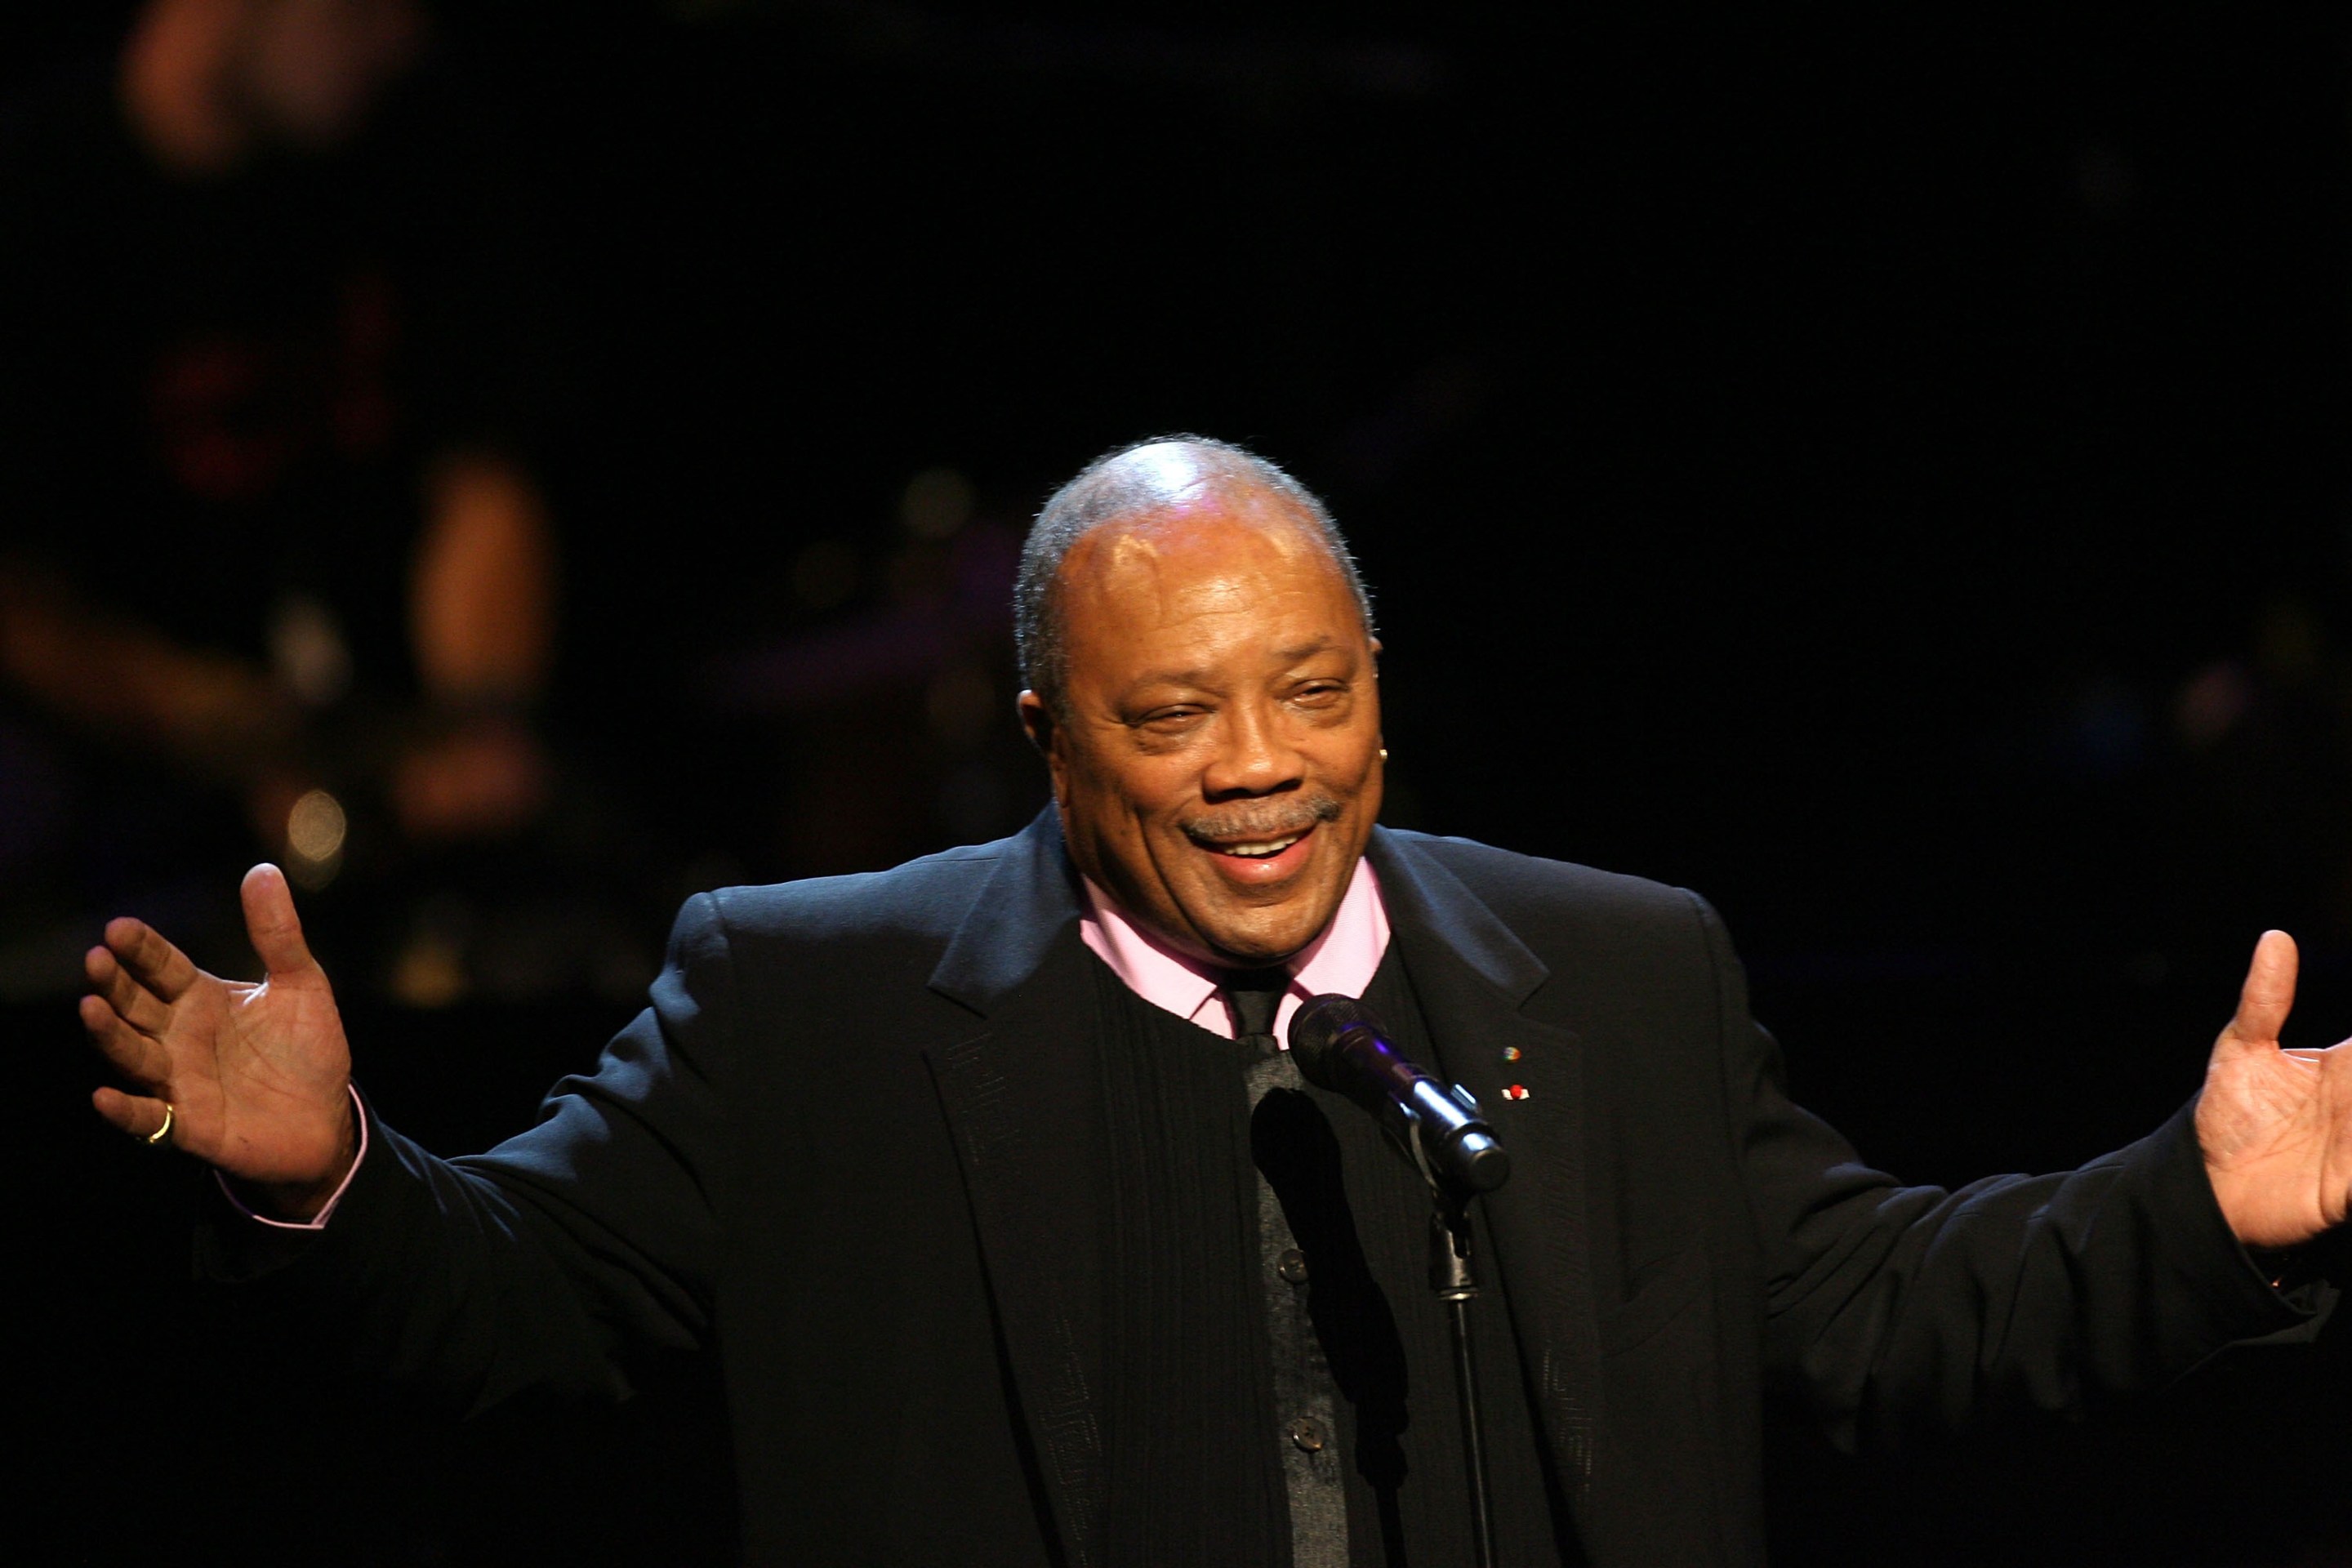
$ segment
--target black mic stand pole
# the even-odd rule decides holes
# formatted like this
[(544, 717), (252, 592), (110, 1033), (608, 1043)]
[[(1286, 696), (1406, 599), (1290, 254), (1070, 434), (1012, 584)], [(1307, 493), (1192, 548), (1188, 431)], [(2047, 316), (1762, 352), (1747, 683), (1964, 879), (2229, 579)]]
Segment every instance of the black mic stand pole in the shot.
[(1477, 1568), (1496, 1568), (1489, 1489), (1474, 1356), (1467, 1313), (1468, 1305), (1479, 1293), (1473, 1260), (1467, 1199), (1439, 1180), (1430, 1184), (1434, 1204), (1430, 1227), (1430, 1280), (1448, 1316), (1469, 1490), (1474, 1562)]
[(1450, 1088), (1410, 1062), (1384, 1037), (1373, 1015), (1354, 998), (1327, 994), (1304, 1004), (1290, 1025), (1294, 1058), (1307, 1082), (1352, 1098), (1372, 1114), (1428, 1184), (1434, 1207), (1430, 1227), (1430, 1280), (1448, 1316), (1469, 1492), (1474, 1568), (1496, 1568), (1490, 1495), (1467, 1304), (1478, 1296), (1468, 1204), (1478, 1192), (1496, 1190), (1508, 1178), (1509, 1160), (1469, 1091), (1455, 1084)]

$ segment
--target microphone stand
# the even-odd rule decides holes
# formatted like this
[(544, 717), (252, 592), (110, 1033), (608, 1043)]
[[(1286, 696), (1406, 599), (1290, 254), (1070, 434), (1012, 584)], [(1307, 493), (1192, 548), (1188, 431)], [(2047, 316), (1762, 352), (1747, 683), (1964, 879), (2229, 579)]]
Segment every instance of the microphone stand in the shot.
[(1429, 1277), (1448, 1318), (1462, 1428), (1475, 1568), (1496, 1568), (1491, 1505), (1468, 1306), (1478, 1295), (1468, 1205), (1479, 1191), (1495, 1191), (1508, 1178), (1509, 1160), (1470, 1091), (1457, 1084), (1449, 1087), (1408, 1060), (1385, 1038), (1374, 1016), (1355, 998), (1327, 994), (1304, 1004), (1290, 1026), (1294, 1058), (1306, 1081), (1352, 1099), (1372, 1114), (1399, 1150), (1422, 1173), (1434, 1204), (1429, 1232)]
[(1429, 1276), (1432, 1288), (1445, 1305), (1449, 1324), (1470, 1500), (1474, 1563), (1477, 1568), (1496, 1568), (1490, 1499), (1473, 1348), (1467, 1314), (1468, 1304), (1480, 1294), (1474, 1266), (1467, 1197), (1433, 1177), (1431, 1187), (1434, 1206), (1430, 1225)]

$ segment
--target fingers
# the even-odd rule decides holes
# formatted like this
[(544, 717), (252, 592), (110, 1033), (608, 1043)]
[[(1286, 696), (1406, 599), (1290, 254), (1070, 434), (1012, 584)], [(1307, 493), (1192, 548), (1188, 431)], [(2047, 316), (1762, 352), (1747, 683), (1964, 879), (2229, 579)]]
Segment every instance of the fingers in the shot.
[(94, 1045), (121, 1074), (143, 1087), (163, 1088), (169, 1083), (170, 1058), (163, 1047), (154, 1039), (126, 1024), (109, 1003), (97, 996), (84, 996), (79, 1005), (80, 1018)]
[(2284, 931), (2269, 931), (2260, 938), (2251, 962), (2236, 1013), (2217, 1044), (2217, 1056), (2235, 1050), (2274, 1048), (2291, 1011), (2299, 967), (2299, 954), (2294, 940)]
[(145, 1035), (160, 1037), (169, 1024), (171, 1013), (169, 1005), (140, 983), (108, 947), (97, 947), (85, 954), (85, 973), (105, 1005), (117, 1017)]
[(164, 1126), (167, 1113), (166, 1101), (155, 1098), (128, 1095), (110, 1088), (100, 1088), (93, 1092), (92, 1102), (99, 1115), (121, 1131), (143, 1140), (149, 1139)]
[(105, 930), (105, 948), (131, 970), (141, 983), (166, 1003), (176, 1001), (202, 973), (183, 952), (143, 922), (125, 916), (110, 921)]
[(247, 871), (240, 890), (250, 942), (271, 976), (316, 967), (305, 940), (289, 889), (280, 869), (265, 862)]

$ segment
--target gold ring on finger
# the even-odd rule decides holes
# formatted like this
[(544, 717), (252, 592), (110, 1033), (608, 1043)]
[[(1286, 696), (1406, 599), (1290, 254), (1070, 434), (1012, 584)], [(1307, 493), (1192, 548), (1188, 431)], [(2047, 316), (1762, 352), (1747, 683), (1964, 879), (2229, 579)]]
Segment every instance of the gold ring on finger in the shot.
[(167, 1145), (175, 1121), (175, 1111), (173, 1103), (165, 1100), (165, 1115), (163, 1122), (155, 1131), (145, 1138), (144, 1142), (151, 1147), (163, 1147)]

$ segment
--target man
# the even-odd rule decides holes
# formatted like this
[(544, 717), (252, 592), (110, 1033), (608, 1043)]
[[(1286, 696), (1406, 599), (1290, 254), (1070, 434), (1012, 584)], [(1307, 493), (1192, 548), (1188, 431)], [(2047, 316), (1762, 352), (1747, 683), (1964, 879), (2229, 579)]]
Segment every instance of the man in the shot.
[(205, 1243), (215, 1273), (284, 1276), (387, 1373), (435, 1381), (478, 1407), (525, 1384), (621, 1388), (632, 1345), (710, 1345), (723, 1361), (751, 1558), (763, 1562), (1466, 1562), (1466, 1526), (1439, 1318), (1421, 1281), (1417, 1179), (1354, 1108), (1300, 1086), (1271, 1042), (1303, 992), (1360, 992), (1408, 1047), (1477, 1094), (1516, 1160), (1481, 1216), (1499, 1287), (1477, 1325), (1503, 1562), (1754, 1562), (1760, 1557), (1759, 1402), (1769, 1383), (1797, 1390), (1849, 1438), (2010, 1405), (2062, 1408), (2159, 1384), (2232, 1339), (2309, 1328), (2331, 1298), (2317, 1286), (2283, 1296), (2251, 1254), (2296, 1247), (2342, 1221), (2352, 1175), (2352, 1051), (2281, 1052), (2296, 960), (2283, 934), (2264, 936), (2199, 1101), (2149, 1138), (2074, 1174), (1902, 1190), (1783, 1097), (1776, 1050), (1748, 1017), (1738, 967), (1710, 910), (1684, 892), (1375, 826), (1383, 763), (1372, 629), (1351, 562), (1320, 506), (1281, 470), (1226, 445), (1182, 437), (1114, 452), (1055, 494), (1030, 535), (1018, 601), (1027, 727), (1051, 769), (1056, 807), (1019, 837), (866, 876), (704, 895), (687, 906), (650, 1009), (614, 1040), (594, 1076), (559, 1084), (541, 1126), (483, 1157), (446, 1163), (415, 1149), (360, 1106), (332, 1000), (275, 870), (257, 868), (244, 888), (263, 984), (226, 985), (127, 919), (90, 955), (87, 1026), (137, 1092), (98, 1090), (101, 1115), (213, 1163), (263, 1223), (224, 1216)]

